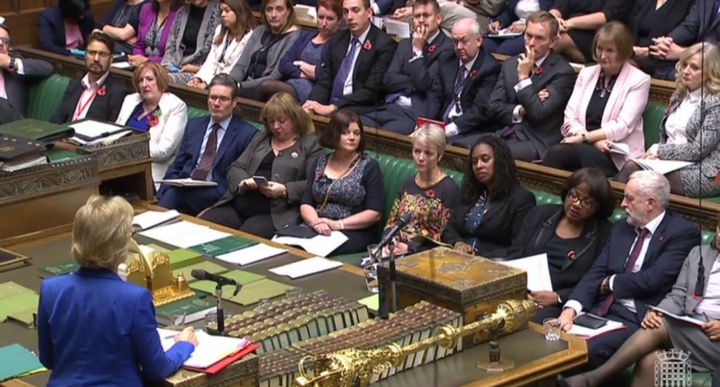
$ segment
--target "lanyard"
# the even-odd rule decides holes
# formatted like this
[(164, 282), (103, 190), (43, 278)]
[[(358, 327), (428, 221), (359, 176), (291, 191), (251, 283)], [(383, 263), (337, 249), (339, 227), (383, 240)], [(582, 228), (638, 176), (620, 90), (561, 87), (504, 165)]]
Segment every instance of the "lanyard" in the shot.
[(95, 90), (85, 102), (81, 104), (82, 100), (82, 94), (76, 106), (75, 112), (73, 116), (73, 121), (75, 121), (85, 110), (89, 108), (89, 106), (97, 95), (99, 90), (102, 86), (99, 87), (95, 89)]

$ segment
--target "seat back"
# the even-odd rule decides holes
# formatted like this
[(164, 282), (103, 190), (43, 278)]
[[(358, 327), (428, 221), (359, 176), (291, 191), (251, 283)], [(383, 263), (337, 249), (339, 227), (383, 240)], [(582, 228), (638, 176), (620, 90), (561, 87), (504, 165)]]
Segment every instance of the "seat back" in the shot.
[(653, 144), (660, 142), (661, 134), (661, 125), (667, 106), (656, 102), (648, 102), (648, 103), (643, 113), (643, 126), (645, 145), (646, 148)]
[(47, 78), (32, 85), (28, 90), (26, 118), (31, 118), (45, 121), (49, 121), (52, 116), (58, 108), (62, 101), (66, 90), (70, 82), (70, 78), (59, 74), (53, 74)]

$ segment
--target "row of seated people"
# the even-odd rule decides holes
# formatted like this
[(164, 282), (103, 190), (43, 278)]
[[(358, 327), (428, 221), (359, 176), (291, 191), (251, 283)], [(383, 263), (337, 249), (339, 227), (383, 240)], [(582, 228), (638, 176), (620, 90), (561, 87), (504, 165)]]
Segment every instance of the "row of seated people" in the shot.
[[(40, 18), (42, 48), (65, 55), (73, 48), (82, 48), (89, 33), (94, 29), (102, 29), (118, 41), (117, 52), (130, 54), (130, 63), (137, 64), (146, 60), (154, 60), (175, 71), (172, 80), (199, 85), (199, 80), (210, 81), (206, 70), (213, 65), (230, 68), (238, 66), (237, 75), (242, 79), (248, 63), (237, 62), (245, 48), (254, 56), (257, 51), (261, 51), (259, 62), (250, 61), (251, 67), (265, 67), (265, 71), (250, 68), (252, 80), (265, 79), (286, 80), (300, 75), (295, 71), (282, 71), (281, 64), (302, 52), (309, 56), (307, 66), (320, 65), (323, 61), (321, 48), (337, 31), (344, 11), (342, 0), (302, 2), (316, 7), (318, 35), (301, 31), (296, 24), (292, 2), (282, 0), (249, 3), (261, 7), (262, 25), (256, 31), (250, 8), (244, 0), (192, 0), (185, 4), (178, 0), (117, 0), (101, 22), (95, 23), (87, 0), (60, 0), (59, 6), (43, 11)], [(438, 0), (438, 12), (443, 30), (450, 36), (453, 25), (463, 17), (477, 20), (481, 32), (488, 33), (487, 51), (513, 56), (526, 51), (522, 33), (526, 31), (527, 20), (533, 13), (543, 10), (548, 11), (556, 17), (560, 25), (557, 51), (573, 62), (591, 63), (595, 57), (591, 47), (594, 34), (605, 22), (616, 21), (627, 23), (632, 33), (634, 64), (655, 78), (674, 79), (676, 62), (682, 49), (700, 41), (716, 41), (715, 23), (717, 13), (713, 0), (692, 1), (676, 0), (609, 0), (592, 2), (584, 0), (479, 0), (468, 2)], [(413, 1), (371, 0), (362, 7), (372, 15), (412, 22), (414, 33), (420, 32)], [(309, 66), (304, 73), (314, 80)], [(270, 96), (260, 92), (256, 97), (266, 99)], [(249, 88), (255, 88), (261, 82), (251, 82)], [(313, 46), (308, 46), (308, 38), (313, 35)]]

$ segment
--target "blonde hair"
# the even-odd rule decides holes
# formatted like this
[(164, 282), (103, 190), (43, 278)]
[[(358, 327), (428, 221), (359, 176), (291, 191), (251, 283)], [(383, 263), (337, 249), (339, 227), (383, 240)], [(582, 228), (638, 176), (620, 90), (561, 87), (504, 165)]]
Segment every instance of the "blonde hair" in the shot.
[(99, 195), (91, 195), (87, 201), (76, 213), (74, 219), (71, 252), (80, 266), (91, 268), (104, 268), (116, 271), (117, 265), (123, 261), (127, 253), (127, 247), (132, 235), (133, 208), (124, 198), (118, 196), (106, 197)]
[(272, 135), (268, 119), (271, 118), (286, 117), (293, 122), (293, 129), (298, 135), (302, 136), (308, 133), (314, 132), (315, 128), (311, 118), (293, 96), (285, 92), (278, 92), (272, 96), (262, 108), (260, 115), (267, 133)]
[(418, 142), (427, 145), (432, 145), (436, 147), (439, 160), (443, 156), (447, 143), (445, 131), (443, 128), (436, 124), (430, 123), (425, 123), (414, 132), (412, 138), (412, 143), (414, 147)]
[(707, 91), (713, 94), (720, 92), (720, 49), (714, 44), (707, 42), (699, 42), (687, 48), (680, 53), (678, 61), (676, 65), (676, 92), (681, 100), (687, 95), (688, 91), (687, 87), (682, 82), (682, 73), (686, 67), (689, 59), (696, 54), (700, 54), (702, 58), (703, 86)]

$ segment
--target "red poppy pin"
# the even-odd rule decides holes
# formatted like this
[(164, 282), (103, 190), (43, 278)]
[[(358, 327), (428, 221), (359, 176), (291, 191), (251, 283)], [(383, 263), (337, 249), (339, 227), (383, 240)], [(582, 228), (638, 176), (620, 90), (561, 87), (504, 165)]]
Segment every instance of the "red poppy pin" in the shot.
[(437, 47), (437, 45), (435, 44), (431, 44), (433, 45), (428, 46), (427, 51), (429, 54), (433, 54), (435, 51)]
[(541, 75), (543, 72), (543, 67), (541, 66), (537, 66), (535, 69), (535, 75)]
[(426, 196), (430, 198), (435, 198), (436, 194), (434, 190), (432, 189), (430, 189), (426, 191)]
[(104, 85), (97, 90), (97, 95), (102, 96), (106, 95), (106, 89)]
[(574, 250), (570, 250), (567, 255), (568, 258), (573, 261), (577, 258), (576, 252)]
[(478, 70), (474, 69), (469, 73), (469, 77), (472, 79), (475, 79), (477, 76), (477, 71)]
[(148, 117), (148, 123), (150, 127), (154, 127), (155, 126), (159, 123), (159, 119), (157, 115), (153, 112)]
[(363, 48), (366, 50), (371, 50), (373, 46), (372, 47), (372, 43), (368, 40), (364, 42)]

